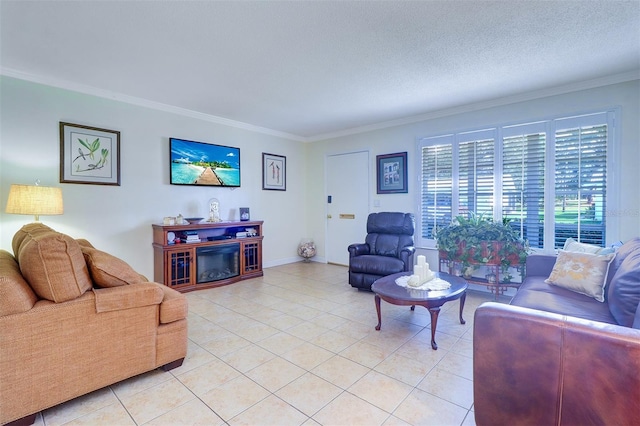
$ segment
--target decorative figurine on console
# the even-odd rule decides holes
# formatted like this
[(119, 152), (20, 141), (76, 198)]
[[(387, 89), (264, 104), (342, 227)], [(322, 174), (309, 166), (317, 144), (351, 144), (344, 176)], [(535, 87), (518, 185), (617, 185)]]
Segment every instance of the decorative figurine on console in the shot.
[(219, 202), (216, 198), (212, 198), (209, 202), (209, 217), (206, 222), (221, 222), (219, 207)]

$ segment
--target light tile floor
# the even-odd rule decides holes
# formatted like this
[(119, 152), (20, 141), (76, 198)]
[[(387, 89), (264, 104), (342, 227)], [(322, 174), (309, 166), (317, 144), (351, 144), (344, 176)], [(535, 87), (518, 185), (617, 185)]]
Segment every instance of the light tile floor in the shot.
[(391, 425), (474, 425), (472, 381), (472, 345), (473, 313), (478, 305), (493, 298), (487, 293), (468, 291), (464, 314), (466, 326), (458, 322), (458, 301), (446, 303), (440, 313), (436, 338), (439, 348), (436, 352), (430, 348), (430, 316), (426, 309), (419, 307), (414, 311), (382, 302), (382, 331), (374, 331), (377, 320), (373, 294), (349, 287), (346, 267), (316, 263), (295, 263), (266, 269), (263, 277), (221, 287), (187, 293), (189, 304), (189, 350), (183, 366), (168, 372), (156, 370), (124, 381), (44, 411), (35, 424), (59, 425)]

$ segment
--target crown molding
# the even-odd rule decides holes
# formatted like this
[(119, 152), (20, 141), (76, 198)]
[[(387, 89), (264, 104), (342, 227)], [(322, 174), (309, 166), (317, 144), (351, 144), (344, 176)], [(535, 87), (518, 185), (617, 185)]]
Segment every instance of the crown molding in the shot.
[(30, 74), (4, 67), (0, 67), (0, 75), (108, 99), (171, 113), (231, 127), (300, 142), (314, 142), (332, 139), (425, 121), (458, 114), (470, 112), (558, 95), (640, 79), (640, 70), (635, 70), (623, 73), (528, 92), (434, 111), (422, 114), (328, 133), (305, 137), (258, 126), (170, 105), (105, 90), (58, 79)]
[(307, 142), (315, 142), (363, 133), (440, 118), (448, 116), (528, 101), (558, 95), (636, 80), (640, 80), (640, 70), (634, 70), (628, 72), (562, 85), (484, 101), (434, 111), (423, 114), (343, 130), (314, 136), (307, 138)]
[(30, 74), (8, 68), (0, 67), (0, 75), (67, 90), (148, 108), (171, 113), (227, 126), (301, 142), (306, 142), (307, 138), (271, 129), (191, 110), (145, 99), (101, 89), (64, 80)]

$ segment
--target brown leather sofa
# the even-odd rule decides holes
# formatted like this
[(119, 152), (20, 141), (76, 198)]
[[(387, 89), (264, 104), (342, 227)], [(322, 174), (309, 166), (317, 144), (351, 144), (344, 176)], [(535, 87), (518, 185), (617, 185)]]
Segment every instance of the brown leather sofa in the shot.
[(367, 235), (364, 242), (348, 245), (349, 259), (349, 269), (348, 273), (350, 285), (360, 290), (371, 290), (371, 285), (379, 278), (400, 272), (413, 271), (413, 259), (415, 251), (413, 235), (414, 235), (415, 223), (414, 215), (410, 213), (392, 212), (370, 213), (367, 220)]
[(183, 295), (165, 286), (148, 281), (121, 260), (94, 248), (87, 241), (74, 239), (38, 223), (23, 226), (13, 238), (13, 254), (0, 249), (0, 424), (32, 424), (38, 412), (66, 401), (158, 367), (169, 369), (180, 366), (187, 352), (187, 301)]
[(525, 279), (509, 305), (491, 302), (481, 305), (476, 311), (474, 321), (474, 406), (476, 425), (640, 425), (640, 238), (636, 238), (622, 245), (608, 268), (605, 302), (544, 282), (550, 275), (556, 261), (556, 256), (534, 255), (528, 256)]

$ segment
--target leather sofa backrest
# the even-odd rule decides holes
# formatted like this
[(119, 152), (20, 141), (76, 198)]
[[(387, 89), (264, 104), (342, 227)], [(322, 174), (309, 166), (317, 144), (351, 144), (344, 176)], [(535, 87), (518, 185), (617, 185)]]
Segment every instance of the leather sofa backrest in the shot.
[(415, 222), (413, 214), (409, 213), (389, 212), (371, 213), (367, 221), (367, 235), (365, 241), (369, 246), (371, 255), (377, 255), (397, 257), (402, 248), (414, 245), (414, 241), (413, 236), (415, 228)]
[(624, 243), (616, 252), (616, 255), (611, 262), (609, 267), (606, 286), (608, 287), (620, 266), (629, 254), (630, 254), (637, 250), (640, 250), (640, 237), (636, 237)]
[(640, 304), (640, 238), (637, 238), (624, 244), (619, 250), (610, 267), (609, 274), (613, 275), (610, 281), (607, 296), (610, 312), (619, 324), (628, 327), (633, 327), (637, 311)]

